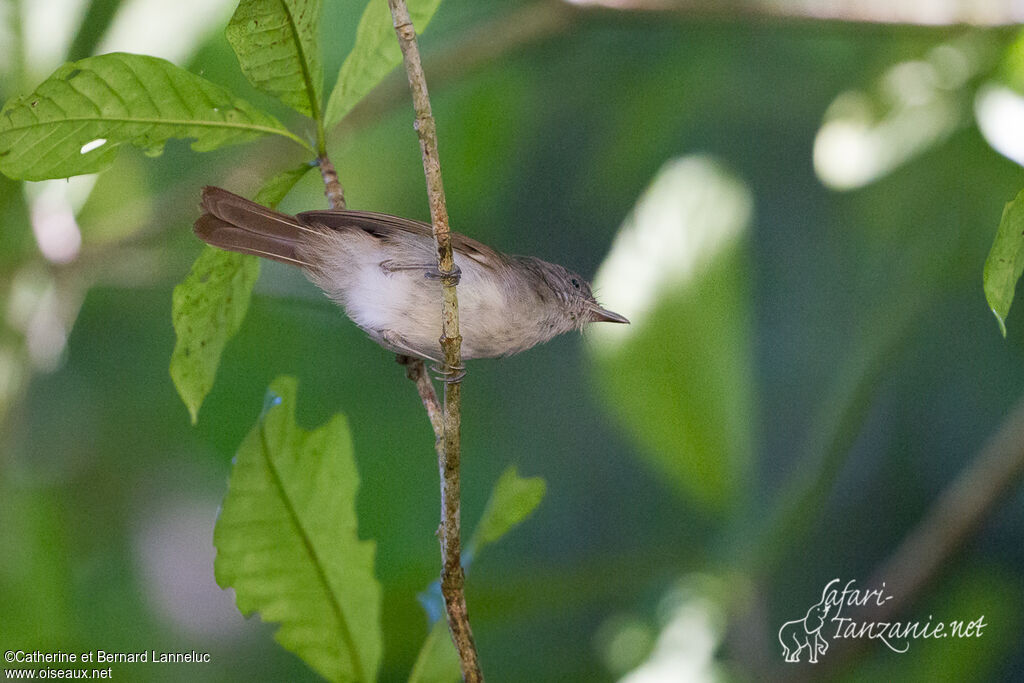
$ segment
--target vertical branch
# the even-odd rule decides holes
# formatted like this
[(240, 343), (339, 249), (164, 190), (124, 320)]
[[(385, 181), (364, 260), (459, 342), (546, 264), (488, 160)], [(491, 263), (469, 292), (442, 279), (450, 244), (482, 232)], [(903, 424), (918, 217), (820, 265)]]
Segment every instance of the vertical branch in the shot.
[[(461, 564), (459, 504), (460, 498), (459, 466), (460, 376), (446, 382), (445, 405), (443, 411), (422, 359), (398, 354), (395, 361), (406, 367), (406, 375), (416, 386), (435, 434), (435, 444), (441, 475), (442, 521), (440, 529), (443, 561), (442, 589), (449, 618), (449, 626), (462, 663), (464, 679), (468, 681), (482, 681), (469, 623), (464, 594), (464, 576)], [(445, 351), (446, 365), (450, 368), (461, 368), (461, 338), (458, 334), (457, 300), (454, 289), (458, 276), (454, 268), (447, 214), (437, 159), (436, 135), (429, 143), (425, 143), (421, 134), (435, 236), (437, 242), (442, 286), (452, 294), (444, 297), (442, 345)], [(320, 151), (317, 161), (325, 187), (325, 194), (332, 209), (342, 210), (346, 208), (344, 192), (335, 168), (327, 155), (321, 136)], [(432, 170), (436, 177), (436, 185), (430, 184), (431, 172), (427, 170), (427, 144), (429, 144), (434, 162)], [(406, 11), (406, 19), (415, 49), (415, 35)], [(427, 100), (427, 114), (433, 132), (433, 121)], [(444, 247), (438, 229), (437, 225), (443, 225)], [(446, 435), (453, 435), (454, 448), (451, 444)], [(423, 97), (427, 97), (425, 82), (422, 89)], [(448, 311), (449, 300), (453, 310), (450, 317)], [(440, 196), (435, 200), (434, 187)], [(423, 81), (422, 68), (418, 78)], [(415, 60), (419, 66), (418, 51)], [(447, 259), (442, 255), (447, 249)]]
[(482, 676), (469, 622), (464, 592), (464, 576), (461, 564), (460, 513), (460, 449), (461, 387), (459, 374), (462, 370), (457, 293), (458, 272), (455, 267), (437, 145), (435, 125), (413, 25), (404, 0), (388, 0), (396, 33), (410, 85), (415, 112), (415, 128), (419, 137), (442, 287), (442, 334), (440, 341), (444, 354), (446, 370), (452, 376), (445, 382), (444, 407), (441, 418), (443, 428), (439, 451), (439, 469), (441, 481), (441, 523), (439, 531), (442, 556), (441, 586), (447, 612), (449, 629), (460, 659), (464, 680), (481, 681)]
[(325, 194), (332, 209), (346, 209), (346, 203), (342, 186), (340, 182), (335, 168), (324, 150), (317, 158), (317, 163), (319, 167), (325, 187)]

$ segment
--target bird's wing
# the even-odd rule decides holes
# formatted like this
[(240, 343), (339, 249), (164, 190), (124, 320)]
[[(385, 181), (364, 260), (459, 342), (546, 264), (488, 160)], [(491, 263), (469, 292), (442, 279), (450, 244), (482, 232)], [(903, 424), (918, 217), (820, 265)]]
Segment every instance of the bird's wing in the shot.
[[(297, 215), (299, 222), (314, 227), (323, 227), (337, 231), (358, 229), (386, 242), (397, 243), (400, 236), (414, 236), (428, 249), (433, 252), (433, 234), (431, 225), (427, 223), (376, 212), (343, 210), (305, 211)], [(477, 240), (452, 232), (451, 236), (453, 248), (457, 253), (483, 264), (497, 265), (507, 262), (507, 257)]]

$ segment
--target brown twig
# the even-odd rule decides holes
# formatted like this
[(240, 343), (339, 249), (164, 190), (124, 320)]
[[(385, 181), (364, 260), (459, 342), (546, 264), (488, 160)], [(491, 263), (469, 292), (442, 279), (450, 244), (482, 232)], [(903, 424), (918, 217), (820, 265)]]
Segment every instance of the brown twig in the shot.
[(340, 182), (335, 168), (333, 164), (329, 159), (326, 153), (322, 153), (317, 159), (317, 163), (320, 169), (325, 188), (325, 194), (332, 209), (346, 209), (346, 204), (343, 188)]
[(439, 450), (439, 467), (441, 482), (441, 522), (439, 530), (442, 557), (441, 586), (447, 612), (449, 629), (460, 659), (464, 681), (482, 681), (482, 675), (468, 617), (464, 591), (464, 575), (461, 563), (460, 516), (460, 442), (461, 390), (460, 375), (462, 367), (456, 287), (458, 276), (454, 262), (449, 225), (437, 146), (436, 131), (415, 32), (404, 0), (388, 0), (398, 41), (402, 52), (416, 114), (415, 126), (420, 143), (442, 287), (442, 334), (440, 340), (447, 371), (453, 376), (445, 382), (442, 438)]

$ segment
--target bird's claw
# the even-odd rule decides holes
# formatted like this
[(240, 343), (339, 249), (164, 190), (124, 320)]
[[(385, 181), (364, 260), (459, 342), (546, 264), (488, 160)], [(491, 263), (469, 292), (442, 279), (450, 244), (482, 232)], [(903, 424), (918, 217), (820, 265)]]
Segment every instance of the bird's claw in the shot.
[(442, 284), (449, 285), (456, 285), (460, 282), (461, 276), (461, 270), (458, 265), (453, 264), (451, 273), (444, 273), (436, 266), (430, 269), (425, 272), (425, 278), (432, 280), (439, 280)]
[(454, 367), (449, 366), (445, 364), (433, 364), (429, 366), (435, 378), (446, 384), (455, 384), (461, 382), (466, 375), (466, 369), (465, 365), (461, 365)]

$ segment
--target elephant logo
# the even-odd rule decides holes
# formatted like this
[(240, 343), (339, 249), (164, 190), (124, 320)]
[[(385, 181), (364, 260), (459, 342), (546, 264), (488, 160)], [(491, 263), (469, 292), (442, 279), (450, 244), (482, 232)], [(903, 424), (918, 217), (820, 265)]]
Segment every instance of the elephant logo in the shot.
[(828, 648), (828, 643), (821, 635), (830, 607), (823, 592), (821, 600), (810, 608), (802, 619), (787, 622), (779, 629), (778, 638), (783, 650), (785, 661), (793, 663), (799, 662), (802, 651), (806, 648), (808, 652), (808, 662), (817, 664), (818, 654), (824, 654)]

